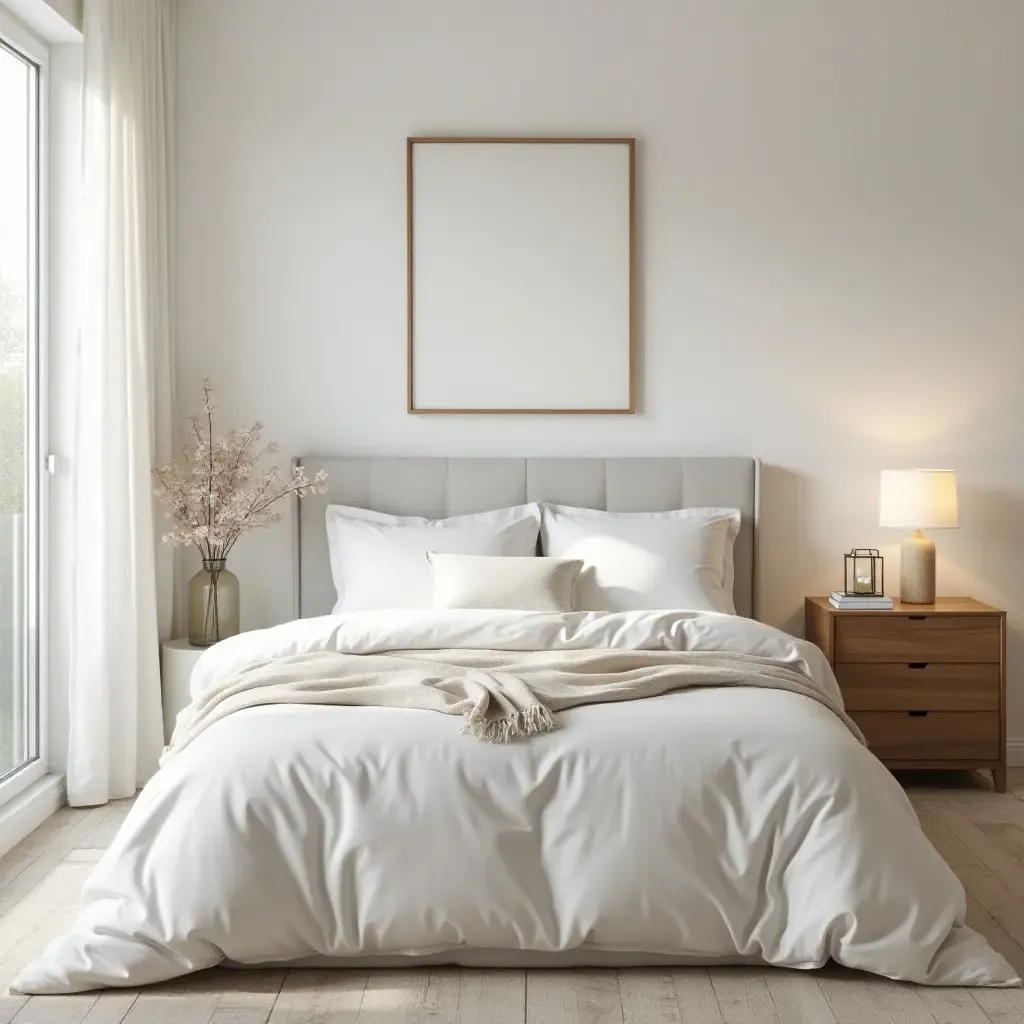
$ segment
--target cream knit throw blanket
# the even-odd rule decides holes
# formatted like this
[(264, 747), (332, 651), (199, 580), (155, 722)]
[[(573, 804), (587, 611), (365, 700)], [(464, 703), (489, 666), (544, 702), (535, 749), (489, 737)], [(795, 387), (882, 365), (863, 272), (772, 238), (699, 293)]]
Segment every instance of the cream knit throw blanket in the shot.
[(507, 742), (554, 729), (553, 713), (584, 704), (643, 699), (690, 687), (734, 686), (767, 688), (799, 693), (820, 703), (837, 715), (863, 744), (863, 736), (848, 715), (806, 676), (781, 661), (748, 654), (695, 651), (587, 650), (519, 652), (461, 650), (397, 651), (381, 654), (347, 654), (325, 651), (305, 653), (253, 664), (204, 694), (180, 715), (165, 758), (181, 750), (213, 723), (235, 711), (266, 704), (304, 704), (414, 708), (464, 716), (463, 731), (487, 742)]

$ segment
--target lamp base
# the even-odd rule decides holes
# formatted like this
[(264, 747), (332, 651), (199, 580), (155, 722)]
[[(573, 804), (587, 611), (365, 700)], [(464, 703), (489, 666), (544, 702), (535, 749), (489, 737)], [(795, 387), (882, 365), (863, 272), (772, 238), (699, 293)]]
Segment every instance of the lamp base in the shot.
[(936, 551), (934, 542), (928, 540), (918, 528), (913, 536), (907, 538), (902, 542), (900, 572), (900, 600), (905, 603), (916, 604), (933, 604), (936, 596)]

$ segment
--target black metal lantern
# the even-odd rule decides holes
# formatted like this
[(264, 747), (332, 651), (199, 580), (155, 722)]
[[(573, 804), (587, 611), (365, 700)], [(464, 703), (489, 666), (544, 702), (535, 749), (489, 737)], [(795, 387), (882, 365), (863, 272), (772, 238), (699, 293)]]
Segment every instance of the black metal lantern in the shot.
[(861, 597), (877, 597), (884, 595), (884, 560), (876, 548), (855, 548), (845, 556), (845, 595)]

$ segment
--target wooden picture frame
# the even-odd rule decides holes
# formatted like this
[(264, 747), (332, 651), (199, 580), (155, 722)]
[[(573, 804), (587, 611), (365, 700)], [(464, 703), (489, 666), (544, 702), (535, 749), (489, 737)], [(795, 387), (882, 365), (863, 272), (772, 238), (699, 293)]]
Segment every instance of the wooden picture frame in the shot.
[(407, 410), (409, 414), (610, 415), (636, 413), (635, 138), (627, 137), (420, 136), (407, 138)]

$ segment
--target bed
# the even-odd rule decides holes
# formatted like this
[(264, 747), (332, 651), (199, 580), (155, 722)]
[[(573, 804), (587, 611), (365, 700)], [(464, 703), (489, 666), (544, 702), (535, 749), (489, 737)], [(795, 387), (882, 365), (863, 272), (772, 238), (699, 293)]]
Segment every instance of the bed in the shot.
[[(920, 830), (903, 790), (866, 748), (845, 715), (832, 672), (817, 648), (756, 621), (760, 467), (754, 459), (370, 459), (309, 457), (302, 465), (330, 473), (330, 493), (302, 499), (296, 524), (295, 622), (225, 640), (199, 659), (192, 682), (193, 706), (182, 714), (170, 750), (85, 887), (83, 915), (13, 983), (18, 992), (53, 993), (154, 982), (218, 964), (547, 966), (758, 963), (806, 969), (833, 961), (893, 978), (935, 985), (1018, 985), (1014, 970), (965, 924), (965, 891)], [(331, 614), (337, 596), (324, 526), (328, 503), (434, 519), (534, 503), (635, 514), (714, 506), (738, 510), (729, 577), (735, 614), (679, 608), (574, 611), (364, 610)], [(474, 713), (529, 717), (539, 704), (555, 712), (544, 727), (525, 729), (514, 742), (485, 742), (470, 726)]]

